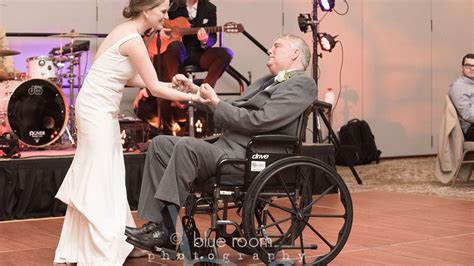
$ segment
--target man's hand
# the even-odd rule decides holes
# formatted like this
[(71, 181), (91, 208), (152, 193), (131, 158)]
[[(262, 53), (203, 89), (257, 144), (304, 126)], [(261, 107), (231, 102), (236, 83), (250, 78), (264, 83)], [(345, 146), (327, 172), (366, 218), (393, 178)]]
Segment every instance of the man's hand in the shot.
[(214, 107), (216, 107), (218, 104), (220, 100), (217, 95), (215, 91), (209, 84), (206, 83), (201, 85), (199, 92), (200, 97), (201, 97), (204, 99), (208, 100), (208, 104)]
[(209, 104), (210, 102), (210, 100), (202, 97), (200, 93), (200, 89), (198, 89), (196, 94), (189, 94), (191, 97), (190, 101), (197, 102), (205, 104)]
[(206, 48), (207, 42), (209, 37), (208, 34), (204, 28), (200, 28), (197, 33), (197, 37), (200, 42), (201, 42), (201, 46), (203, 49)]
[(183, 92), (190, 92), (194, 94), (198, 92), (199, 88), (197, 85), (196, 85), (189, 79), (183, 75), (181, 74), (176, 74), (172, 79), (172, 88), (176, 89)]
[(141, 89), (137, 95), (133, 103), (133, 108), (136, 109), (138, 108), (138, 105), (139, 101), (143, 99), (143, 98), (147, 98), (149, 97), (148, 93), (146, 89)]

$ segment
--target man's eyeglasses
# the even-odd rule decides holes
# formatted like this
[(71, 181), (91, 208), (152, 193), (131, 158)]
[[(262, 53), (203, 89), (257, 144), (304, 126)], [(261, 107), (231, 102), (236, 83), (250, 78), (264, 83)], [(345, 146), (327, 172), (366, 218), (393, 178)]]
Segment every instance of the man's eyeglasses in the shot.
[(463, 67), (466, 68), (474, 68), (474, 65), (470, 64), (464, 64)]

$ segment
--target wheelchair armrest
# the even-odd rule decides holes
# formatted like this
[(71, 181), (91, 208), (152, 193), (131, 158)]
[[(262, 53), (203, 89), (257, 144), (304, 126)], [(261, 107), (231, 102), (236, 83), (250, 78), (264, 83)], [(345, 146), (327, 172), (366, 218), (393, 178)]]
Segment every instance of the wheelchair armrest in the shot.
[(259, 143), (263, 143), (288, 144), (292, 144), (297, 145), (298, 143), (298, 138), (294, 136), (286, 135), (255, 135), (249, 142), (247, 146), (247, 151), (250, 151), (252, 146), (255, 144)]
[(217, 165), (216, 172), (215, 184), (216, 186), (220, 186), (221, 170), (221, 169), (224, 165), (231, 164), (239, 164), (244, 165), (247, 163), (247, 159), (229, 158), (224, 158), (219, 161)]
[(298, 141), (297, 137), (288, 135), (280, 135), (274, 134), (272, 135), (257, 135), (255, 136), (250, 140), (254, 141), (271, 142), (275, 141), (288, 142)]
[(317, 108), (319, 108), (331, 110), (332, 108), (332, 104), (322, 101), (316, 100), (313, 103), (313, 105)]

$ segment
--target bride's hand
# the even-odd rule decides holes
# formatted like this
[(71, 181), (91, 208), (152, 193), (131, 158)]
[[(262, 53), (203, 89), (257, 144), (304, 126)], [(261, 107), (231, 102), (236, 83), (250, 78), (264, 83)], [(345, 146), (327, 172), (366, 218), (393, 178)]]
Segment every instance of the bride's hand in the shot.
[(183, 92), (190, 92), (195, 94), (198, 90), (200, 88), (196, 85), (189, 79), (183, 75), (181, 74), (176, 74), (172, 79), (172, 88), (176, 89)]

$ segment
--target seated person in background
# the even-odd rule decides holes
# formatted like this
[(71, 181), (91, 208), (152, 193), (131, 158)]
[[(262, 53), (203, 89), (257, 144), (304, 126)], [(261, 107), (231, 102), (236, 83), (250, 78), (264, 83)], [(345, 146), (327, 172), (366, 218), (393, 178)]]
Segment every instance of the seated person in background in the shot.
[(464, 135), (466, 141), (474, 141), (474, 70), (474, 54), (470, 53), (464, 56), (462, 60), (462, 64), (461, 69), (462, 75), (450, 86), (449, 93), (450, 98), (456, 108), (461, 124)]
[(217, 40), (217, 33), (207, 33), (204, 27), (213, 27), (217, 26), (217, 15), (216, 6), (207, 0), (176, 0), (177, 8), (171, 8), (168, 13), (170, 20), (180, 17), (184, 17), (188, 19), (192, 28), (200, 28), (196, 35), (187, 35), (183, 36), (182, 41), (178, 40), (171, 40), (165, 52), (161, 56), (161, 71), (170, 81), (173, 76), (177, 74), (181, 65), (197, 65), (206, 70), (207, 74), (203, 82), (208, 84), (214, 87), (217, 81), (226, 70), (233, 56), (231, 49), (220, 47), (213, 47)]
[[(208, 0), (176, 0), (174, 4), (170, 8), (168, 15), (170, 20), (183, 17), (189, 20), (192, 28), (199, 28), (197, 35), (186, 35), (179, 39), (174, 39), (173, 34), (168, 38), (161, 34), (161, 44), (159, 46), (161, 51), (166, 50), (160, 54), (158, 53), (153, 60), (156, 69), (159, 74), (160, 80), (169, 82), (179, 71), (183, 65), (197, 65), (208, 71), (203, 83), (207, 83), (213, 87), (228, 67), (233, 57), (233, 53), (230, 49), (222, 47), (213, 47), (217, 40), (217, 33), (209, 33), (202, 27), (213, 27), (217, 26), (217, 15), (216, 6)], [(163, 133), (168, 135), (172, 134), (171, 125), (173, 118), (172, 106), (178, 106), (183, 109), (184, 105), (177, 103), (172, 104), (170, 101), (160, 99), (158, 105)], [(141, 90), (137, 96), (135, 101), (136, 103), (144, 97), (148, 97), (146, 90)], [(156, 43), (156, 38), (160, 37), (157, 33), (151, 41), (152, 44)]]
[[(276, 134), (295, 135), (299, 117), (314, 100), (317, 94), (315, 80), (303, 74), (310, 61), (310, 50), (303, 39), (289, 34), (278, 38), (268, 52), (269, 56), (266, 64), (271, 74), (252, 83), (245, 91), (241, 98), (233, 102), (226, 102), (218, 98), (214, 90), (207, 84), (203, 84), (200, 89), (200, 95), (210, 101), (207, 107), (214, 112), (214, 121), (223, 131), (222, 135), (212, 144), (200, 139), (186, 137), (158, 136), (153, 139), (148, 149), (145, 163), (138, 210), (139, 217), (150, 222), (139, 228), (126, 228), (125, 233), (128, 237), (127, 242), (150, 251), (155, 246), (166, 248), (172, 248), (169, 237), (175, 230), (173, 221), (176, 217), (178, 208), (183, 206), (195, 179), (202, 181), (216, 174), (217, 163), (223, 158), (245, 158), (245, 149), (251, 137), (258, 134)], [(243, 169), (230, 166), (222, 168), (222, 174), (243, 174)], [(174, 78), (174, 81), (183, 82), (185, 86), (193, 91), (197, 89), (192, 83), (181, 75)]]
[[(11, 80), (15, 78), (15, 76), (18, 71), (14, 68), (13, 61), (11, 56), (7, 56), (3, 57), (0, 56), (0, 82), (7, 80)], [(6, 38), (6, 34), (5, 30), (1, 25), (0, 27), (0, 50), (8, 50), (8, 44)]]

